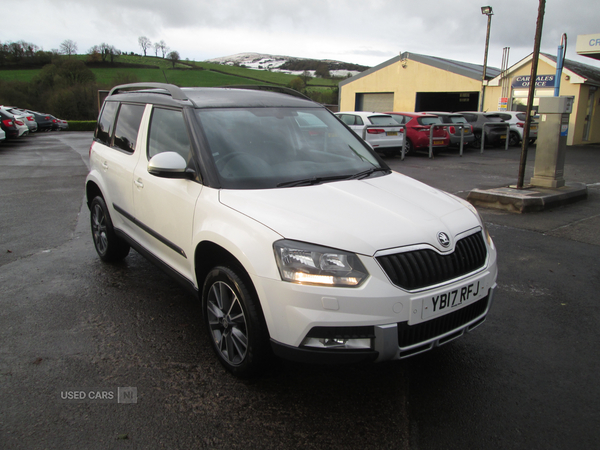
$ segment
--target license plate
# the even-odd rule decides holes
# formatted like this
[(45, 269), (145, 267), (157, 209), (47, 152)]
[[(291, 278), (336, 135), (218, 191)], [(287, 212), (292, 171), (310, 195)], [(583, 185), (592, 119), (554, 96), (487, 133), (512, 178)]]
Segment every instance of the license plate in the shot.
[(446, 292), (428, 296), (423, 299), (423, 303), (422, 318), (425, 319), (444, 314), (449, 312), (453, 309), (485, 297), (487, 293), (481, 281), (477, 281)]
[(443, 145), (444, 143), (444, 141), (442, 140), (434, 140), (433, 143), (433, 145)]
[(392, 132), (386, 132), (386, 135), (389, 136), (397, 136), (398, 134), (398, 132), (394, 132), (396, 131)]
[(537, 125), (531, 125), (530, 128), (530, 130), (534, 131), (537, 130)]
[(500, 139), (506, 139), (506, 135), (502, 135), (501, 134)]
[(470, 134), (471, 130), (467, 129), (465, 129), (464, 132), (465, 136), (467, 134)]

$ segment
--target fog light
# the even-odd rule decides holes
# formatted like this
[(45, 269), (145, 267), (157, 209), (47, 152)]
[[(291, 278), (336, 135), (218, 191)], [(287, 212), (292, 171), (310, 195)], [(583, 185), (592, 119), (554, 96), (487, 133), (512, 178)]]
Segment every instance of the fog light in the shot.
[(365, 338), (347, 339), (343, 338), (326, 338), (308, 337), (303, 340), (301, 346), (324, 349), (371, 349), (371, 338)]

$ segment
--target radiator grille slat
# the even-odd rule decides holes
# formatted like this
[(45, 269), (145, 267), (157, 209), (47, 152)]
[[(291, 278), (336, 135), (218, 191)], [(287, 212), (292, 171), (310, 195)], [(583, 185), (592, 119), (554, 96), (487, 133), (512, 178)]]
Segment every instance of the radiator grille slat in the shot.
[(377, 257), (376, 259), (392, 282), (397, 286), (408, 290), (417, 289), (441, 283), (465, 275), (483, 267), (487, 256), (487, 249), (484, 242), (482, 233), (479, 232), (459, 240), (456, 245), (455, 250), (452, 254), (441, 255), (434, 251), (429, 249), (418, 250)]

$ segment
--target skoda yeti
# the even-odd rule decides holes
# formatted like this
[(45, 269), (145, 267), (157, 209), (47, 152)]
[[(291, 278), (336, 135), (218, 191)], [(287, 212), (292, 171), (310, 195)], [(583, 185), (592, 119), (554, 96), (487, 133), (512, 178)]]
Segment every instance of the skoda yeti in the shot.
[(245, 378), (259, 371), (273, 355), (298, 361), (334, 363), (401, 359), (433, 348), (464, 334), (484, 322), (492, 302), (497, 276), (496, 249), (477, 211), (469, 203), (391, 170), (375, 151), (325, 108), (297, 94), (262, 88), (179, 88), (169, 84), (152, 83), (115, 86), (102, 106), (90, 152), (90, 171), (85, 184), (93, 239), (99, 257), (106, 262), (124, 259), (132, 247), (187, 286), (201, 300), (204, 326), (219, 360), (231, 373)]

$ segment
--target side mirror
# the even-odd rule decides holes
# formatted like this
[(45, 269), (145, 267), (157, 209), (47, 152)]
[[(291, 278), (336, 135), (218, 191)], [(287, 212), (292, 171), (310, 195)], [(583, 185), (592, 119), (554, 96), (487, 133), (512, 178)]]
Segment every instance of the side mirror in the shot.
[(193, 172), (187, 171), (187, 163), (183, 157), (179, 153), (173, 152), (163, 152), (152, 157), (148, 163), (148, 172), (153, 175), (165, 178), (179, 178), (183, 179), (188, 178), (188, 179), (193, 177)]

